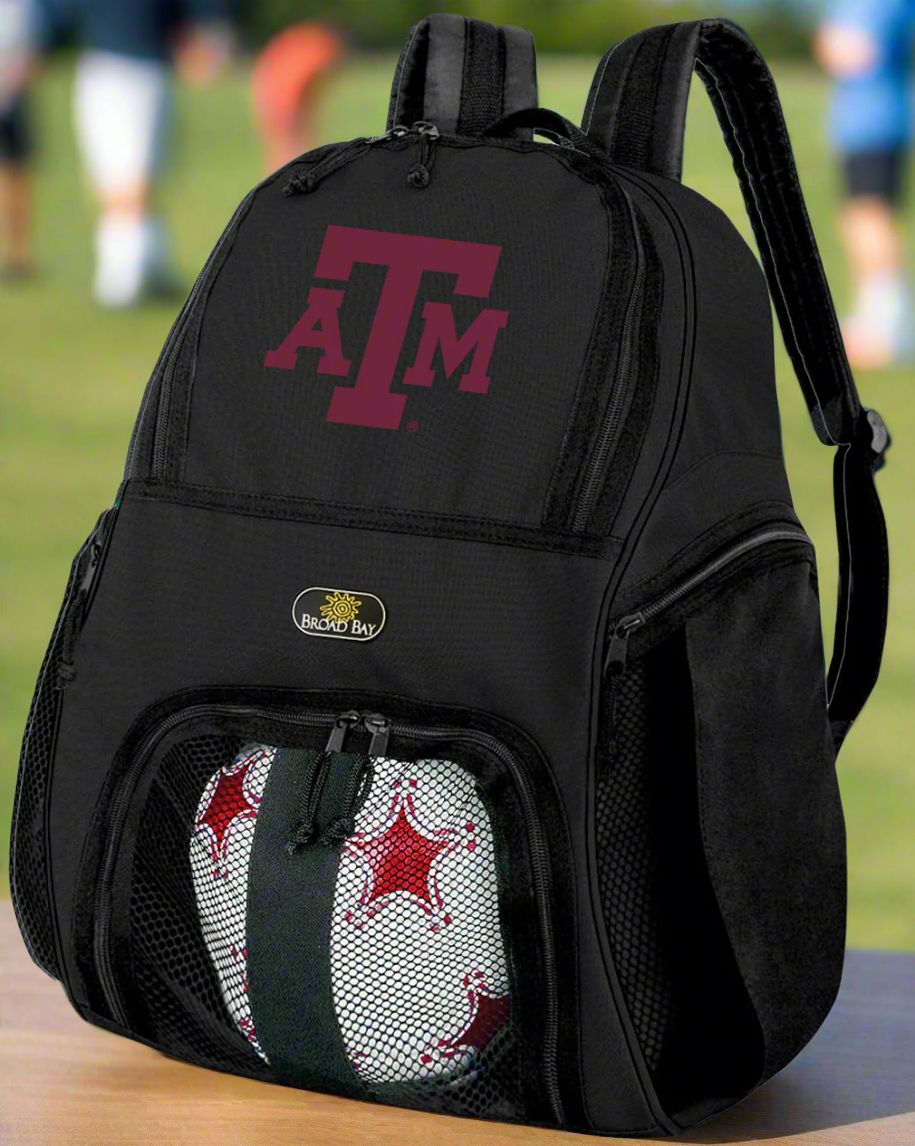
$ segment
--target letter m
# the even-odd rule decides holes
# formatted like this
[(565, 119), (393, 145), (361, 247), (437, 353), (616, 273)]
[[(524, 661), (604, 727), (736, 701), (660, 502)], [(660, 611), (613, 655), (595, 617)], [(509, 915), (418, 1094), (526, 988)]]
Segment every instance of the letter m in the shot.
[(403, 381), (407, 384), (431, 386), (434, 379), (432, 364), (436, 346), (440, 346), (446, 377), (450, 377), (459, 364), (473, 351), (470, 369), (462, 375), (459, 390), (486, 393), (491, 380), (487, 372), (498, 331), (506, 325), (509, 311), (486, 309), (482, 311), (459, 340), (456, 333), (452, 309), (449, 304), (426, 302), (423, 309), (424, 328), (414, 364), (406, 370)]

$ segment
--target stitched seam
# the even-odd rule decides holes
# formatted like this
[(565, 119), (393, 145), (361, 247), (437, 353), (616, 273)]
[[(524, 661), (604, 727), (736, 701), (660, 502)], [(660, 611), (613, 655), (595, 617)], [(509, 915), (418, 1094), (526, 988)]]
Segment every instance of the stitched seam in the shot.
[(524, 548), (606, 561), (613, 559), (613, 542), (559, 535), (552, 539), (533, 530), (528, 537), (522, 532), (526, 527), (517, 527), (519, 533), (501, 532), (478, 525), (476, 531), (432, 523), (424, 525), (422, 521), (400, 522), (397, 518), (410, 515), (393, 511), (390, 520), (370, 520), (378, 511), (361, 507), (350, 507), (351, 513), (330, 514), (304, 505), (298, 513), (292, 505), (286, 513), (279, 508), (249, 506), (234, 504), (222, 504), (189, 494), (185, 496), (134, 489), (124, 499), (149, 501), (170, 505), (180, 505), (233, 515), (303, 522), (332, 527), (365, 529), (371, 531), (390, 532)]
[(400, 99), (406, 62), (409, 57), (414, 41), (418, 33), (421, 23), (417, 23), (413, 28), (403, 51), (402, 65), (399, 71), (397, 89), (392, 109), (390, 127), (396, 126), (398, 122), (398, 118), (400, 111)]
[(586, 134), (590, 134), (590, 128), (602, 85), (612, 56), (621, 45), (619, 42), (607, 51), (599, 67), (598, 75), (595, 79), (592, 96), (587, 109), (587, 122), (582, 121), (582, 129)]

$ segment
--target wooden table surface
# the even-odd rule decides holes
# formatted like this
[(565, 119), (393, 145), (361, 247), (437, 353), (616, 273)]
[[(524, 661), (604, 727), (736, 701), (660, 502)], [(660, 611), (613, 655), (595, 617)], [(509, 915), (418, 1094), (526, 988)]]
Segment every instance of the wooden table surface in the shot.
[[(9, 903), (0, 903), (0, 1141), (6, 1146), (108, 1146), (154, 1143), (158, 1146), (325, 1146), (477, 1146), (579, 1146), (590, 1139), (577, 1135), (422, 1114), (324, 1096), (233, 1077), (174, 1062), (149, 1049), (82, 1023), (71, 1009), (60, 987), (31, 964), (17, 930)], [(915, 1146), (915, 955), (853, 951), (848, 956), (842, 993), (823, 1029), (793, 1064), (734, 1110), (675, 1141), (695, 1143), (741, 1143), (747, 1146), (784, 1142), (830, 1146)]]

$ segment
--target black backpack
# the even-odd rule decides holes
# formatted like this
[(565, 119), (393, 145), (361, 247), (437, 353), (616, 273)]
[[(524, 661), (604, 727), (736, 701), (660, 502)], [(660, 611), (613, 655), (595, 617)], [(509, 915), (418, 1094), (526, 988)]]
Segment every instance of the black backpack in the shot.
[[(12, 834), (12, 893), (28, 949), (88, 1021), (209, 1068), (401, 1106), (613, 1134), (671, 1134), (728, 1107), (785, 1065), (817, 1031), (839, 988), (845, 933), (845, 842), (834, 757), (877, 678), (886, 621), (888, 542), (872, 476), (889, 439), (878, 415), (858, 404), (771, 76), (748, 37), (721, 19), (652, 28), (617, 45), (601, 61), (580, 128), (537, 106), (533, 43), (525, 31), (437, 15), (415, 27), (397, 67), (386, 133), (317, 149), (266, 179), (235, 211), (176, 322), (146, 389), (119, 494), (76, 557), (25, 731)], [(813, 547), (793, 510), (782, 455), (774, 378), (769, 291), (819, 439), (833, 448), (841, 576), (834, 657), (825, 672)], [(686, 99), (694, 68), (712, 97), (752, 219), (763, 270), (724, 214), (679, 182)]]

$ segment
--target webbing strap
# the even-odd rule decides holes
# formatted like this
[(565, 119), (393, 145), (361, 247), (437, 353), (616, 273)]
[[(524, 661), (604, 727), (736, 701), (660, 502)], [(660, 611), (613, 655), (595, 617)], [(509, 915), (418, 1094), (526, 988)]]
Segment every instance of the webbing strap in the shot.
[(351, 774), (363, 767), (364, 757), (335, 754), (320, 796), (315, 819), (315, 842), (298, 848), (290, 848), (308, 793), (304, 787), (314, 779), (314, 753), (302, 750), (278, 749), (259, 808), (249, 867), (246, 932), (249, 998), (257, 1036), (277, 1078), (286, 1084), (362, 1098), (366, 1092), (346, 1052), (333, 999), (330, 958), (331, 915), (341, 850), (317, 839), (339, 810), (342, 795), (351, 787)]
[(800, 383), (816, 433), (823, 443), (837, 447), (834, 484), (840, 575), (835, 645), (828, 675), (829, 713), (838, 747), (877, 679), (885, 635), (889, 573), (886, 527), (872, 476), (890, 439), (877, 412), (862, 409), (844, 349), (832, 299), (803, 198), (785, 122), (771, 73), (752, 41), (731, 21), (711, 19), (656, 27), (634, 35), (608, 51), (599, 65), (585, 108), (582, 129), (607, 150), (614, 161), (680, 180), (684, 129), (691, 75), (697, 70), (707, 90), (732, 157), (786, 345)]
[[(502, 116), (537, 103), (536, 65), (533, 38), (526, 30), (508, 26), (498, 27), (485, 21), (446, 14), (428, 16), (410, 31), (395, 72), (387, 123), (388, 130), (397, 125), (411, 125), (419, 121), (429, 121), (446, 134), (478, 135)], [(530, 137), (530, 132), (518, 128), (512, 135)]]

